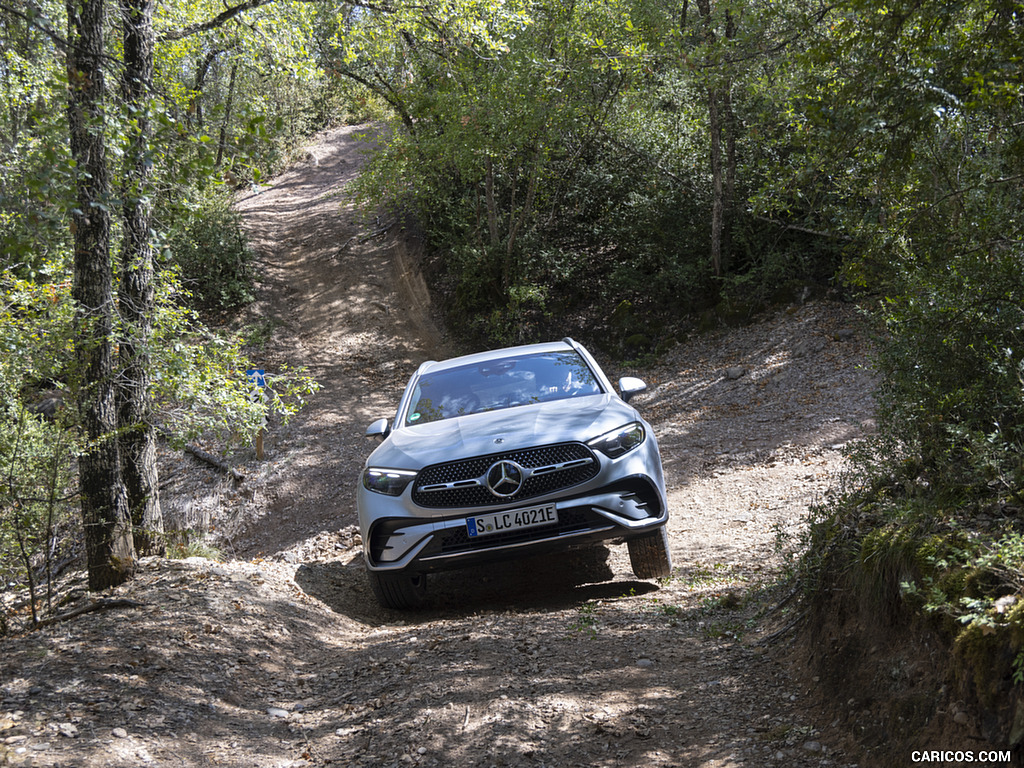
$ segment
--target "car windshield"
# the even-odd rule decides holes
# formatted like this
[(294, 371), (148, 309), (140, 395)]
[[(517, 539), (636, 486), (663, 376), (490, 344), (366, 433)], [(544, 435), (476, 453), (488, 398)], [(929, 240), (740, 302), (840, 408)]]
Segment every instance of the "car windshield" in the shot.
[(549, 352), (503, 358), (451, 368), (423, 375), (417, 382), (405, 418), (406, 425), (421, 424), (486, 411), (491, 411), (543, 402), (601, 393), (601, 385), (586, 363), (576, 352)]

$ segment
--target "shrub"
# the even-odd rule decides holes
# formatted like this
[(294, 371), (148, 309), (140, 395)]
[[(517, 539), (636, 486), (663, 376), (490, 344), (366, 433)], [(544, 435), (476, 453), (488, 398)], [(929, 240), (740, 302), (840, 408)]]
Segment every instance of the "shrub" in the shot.
[(902, 276), (901, 286), (883, 306), (885, 331), (878, 361), (883, 383), (879, 393), (880, 413), (885, 430), (905, 443), (907, 451), (926, 482), (971, 493), (1001, 492), (1021, 501), (1024, 473), (1020, 460), (1024, 439), (1024, 311), (1018, 299), (1024, 292), (1024, 278), (1019, 257), (1009, 251), (999, 254), (971, 254), (959, 256), (937, 267), (917, 269)]
[[(68, 556), (67, 551), (74, 548), (74, 541), (65, 535), (67, 527), (74, 524), (71, 490), (75, 485), (72, 473), (72, 433), (63, 426), (42, 420), (15, 403), (7, 402), (0, 417), (0, 582), (5, 585), (13, 583), (24, 584), (28, 590), (28, 620), (34, 624), (39, 620), (39, 611), (43, 606), (52, 611), (52, 585), (61, 564)], [(12, 629), (10, 618), (0, 615), (0, 628)]]
[(231, 310), (251, 302), (254, 298), (255, 269), (253, 255), (241, 227), (241, 217), (230, 208), (228, 199), (220, 196), (211, 196), (202, 200), (179, 225), (173, 228), (167, 243), (170, 256), (179, 267), (183, 287), (191, 293), (193, 306), (198, 309), (210, 311)]

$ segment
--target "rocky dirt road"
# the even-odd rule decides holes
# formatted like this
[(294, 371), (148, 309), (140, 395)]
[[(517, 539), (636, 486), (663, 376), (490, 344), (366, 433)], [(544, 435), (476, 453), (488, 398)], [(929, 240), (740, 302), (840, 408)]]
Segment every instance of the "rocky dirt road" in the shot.
[(239, 200), (266, 274), (263, 296), (246, 320), (266, 334), (264, 368), (306, 364), (324, 388), (291, 424), (270, 424), (262, 463), (249, 452), (233, 457), (247, 477), (240, 485), (187, 457), (169, 457), (164, 469), (179, 471), (162, 498), (169, 518), (213, 527), (225, 562), (147, 560), (139, 577), (109, 596), (134, 601), (0, 642), (0, 763), (45, 766), (445, 766), (631, 767), (848, 766), (860, 761), (830, 714), (815, 706), (814, 684), (787, 660), (793, 605), (776, 584), (787, 563), (777, 544), (793, 545), (808, 505), (826, 497), (842, 469), (841, 448), (871, 425), (870, 377), (863, 366), (866, 342), (850, 306), (823, 302), (794, 305), (754, 326), (701, 336), (681, 344), (652, 369), (625, 371), (608, 362), (609, 375), (641, 375), (650, 391), (635, 402), (654, 426), (662, 447), (670, 493), (670, 541), (677, 570), (664, 582), (639, 581), (631, 574), (624, 547), (602, 548), (572, 559), (543, 559), (444, 575), (433, 580), (431, 609), (409, 616), (377, 609), (361, 568), (352, 491), (369, 444), (361, 434), (369, 422), (392, 411), (405, 380), (419, 362), (451, 351), (432, 319), (428, 294), (416, 269), (419, 243), (412, 232), (364, 218), (345, 204), (342, 192), (365, 156), (361, 129), (341, 128), (323, 133), (304, 160), (258, 193)]

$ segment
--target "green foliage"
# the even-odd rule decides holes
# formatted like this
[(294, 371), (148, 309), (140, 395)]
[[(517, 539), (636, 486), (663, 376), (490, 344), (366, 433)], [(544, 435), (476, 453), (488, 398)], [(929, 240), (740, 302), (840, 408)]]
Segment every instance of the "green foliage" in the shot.
[(339, 85), (321, 68), (325, 9), (320, 4), (279, 2), (263, 4), (201, 34), (188, 32), (224, 11), (220, 4), (210, 1), (160, 4), (153, 23), (163, 41), (156, 51), (157, 90), (166, 96), (165, 112), (174, 117), (174, 131), (163, 139), (172, 147), (176, 163), (188, 165), (189, 157), (205, 157), (231, 187), (254, 182), (280, 171), (295, 147), (320, 128), (343, 120), (374, 115), (374, 107), (361, 92)]
[(219, 440), (226, 446), (248, 443), (264, 424), (269, 412), (286, 421), (304, 405), (305, 397), (317, 391), (320, 386), (302, 370), (284, 369), (267, 373), (267, 386), (262, 397), (254, 397), (252, 386), (244, 372), (251, 364), (245, 355), (246, 339), (237, 336), (213, 331), (201, 323), (195, 313), (180, 304), (181, 295), (172, 271), (167, 271), (158, 296), (156, 326), (152, 343), (152, 391), (157, 418), (166, 436), (179, 446), (200, 435)]
[[(38, 283), (6, 275), (0, 283), (0, 522), (0, 579), (26, 585), (29, 591), (30, 621), (37, 621), (39, 610), (49, 604), (52, 568), (66, 558), (66, 549), (75, 545), (73, 510), (77, 504), (74, 459), (81, 447), (76, 420), (76, 378), (71, 352), (73, 313), (68, 280)], [(157, 427), (177, 447), (199, 435), (220, 440), (225, 445), (249, 443), (270, 412), (286, 420), (302, 406), (305, 397), (318, 387), (302, 370), (270, 372), (265, 399), (254, 398), (245, 370), (249, 365), (244, 353), (244, 339), (216, 335), (202, 325), (193, 312), (183, 307), (174, 269), (164, 269), (158, 282), (158, 306), (151, 352), (151, 381)], [(186, 537), (179, 542), (186, 556), (201, 554), (199, 545)], [(56, 279), (66, 276), (58, 264), (46, 268)], [(3, 623), (12, 628), (14, 622), (3, 616)]]
[(224, 554), (218, 549), (209, 545), (205, 540), (205, 536), (201, 532), (189, 531), (172, 532), (168, 533), (167, 558), (172, 559), (184, 559), (196, 557), (220, 562), (224, 560)]
[[(396, 205), (415, 211), (442, 260), (442, 282), (453, 286), (448, 295), (452, 320), (471, 320), (462, 330), (503, 342), (531, 339), (545, 328), (547, 314), (562, 315), (580, 291), (579, 277), (584, 273), (586, 291), (597, 291), (602, 274), (586, 267), (597, 247), (609, 252), (608, 242), (581, 221), (578, 232), (570, 232), (586, 201), (579, 180), (599, 158), (595, 151), (617, 97), (642, 62), (647, 44), (632, 22), (632, 4), (606, 1), (564, 5), (494, 4), (463, 1), (430, 6), (398, 4), (393, 14), (368, 15), (351, 24), (338, 39), (337, 71), (372, 87), (392, 106), (397, 118), (353, 192), (359, 200)], [(600, 205), (600, 191), (594, 190), (588, 201)], [(616, 260), (611, 256), (600, 259), (602, 267)]]
[(927, 480), (968, 493), (995, 493), (1024, 501), (1024, 471), (1019, 460), (1024, 440), (1024, 316), (1019, 297), (1024, 294), (1021, 257), (1009, 249), (992, 252), (956, 254), (937, 265), (921, 265), (900, 275), (899, 290), (881, 308), (887, 331), (878, 363), (883, 377), (880, 399), (881, 411), (891, 434), (899, 437)]
[(570, 626), (570, 628), (577, 633), (584, 634), (592, 638), (597, 636), (599, 623), (598, 617), (597, 604), (592, 601), (588, 601), (580, 606), (577, 610), (577, 616)]
[[(11, 398), (5, 398), (0, 416), (0, 577), (6, 585), (16, 581), (28, 587), (29, 620), (35, 624), (42, 608), (53, 609), (51, 585), (55, 567), (66, 557), (69, 543), (64, 535), (72, 524), (73, 494), (72, 460), (75, 453), (72, 434), (61, 426), (41, 420)], [(9, 628), (13, 623), (5, 617), (1, 623)]]
[[(251, 299), (254, 268), (237, 220), (220, 192), (224, 183), (233, 187), (279, 169), (292, 148), (315, 130), (333, 122), (356, 92), (335, 88), (310, 53), (319, 5), (275, 2), (217, 19), (223, 8), (214, 2), (159, 4), (156, 8), (156, 82), (142, 84), (148, 96), (141, 103), (114, 85), (97, 97), (102, 120), (90, 129), (103, 132), (106, 157), (93, 154), (106, 196), (92, 201), (96, 209), (115, 214), (127, 203), (143, 202), (159, 228), (168, 230), (174, 262), (165, 263), (158, 278), (159, 304), (149, 351), (151, 392), (157, 403), (156, 425), (176, 443), (200, 433), (220, 435), (225, 442), (249, 439), (271, 410), (286, 419), (317, 386), (301, 372), (276, 371), (265, 400), (252, 397), (241, 340), (211, 334), (185, 306), (189, 296), (203, 309), (234, 308)], [(0, 256), (3, 268), (0, 310), (0, 573), (6, 582), (17, 568), (31, 591), (54, 552), (55, 533), (64, 523), (75, 489), (69, 472), (79, 435), (74, 407), (65, 406), (50, 423), (28, 414), (45, 393), (54, 402), (76, 403), (82, 375), (73, 365), (70, 247), (72, 212), (80, 224), (90, 211), (75, 211), (76, 166), (69, 156), (68, 79), (82, 76), (69, 68), (62, 36), (68, 28), (65, 4), (41, 0), (22, 9), (0, 8)], [(107, 14), (95, 36), (106, 71), (121, 74), (121, 15)], [(101, 343), (114, 347), (132, 333), (128, 312)], [(115, 226), (95, 252), (118, 254), (123, 233)], [(142, 163), (147, 166), (145, 189), (131, 188)], [(143, 157), (133, 145), (145, 123)], [(374, 105), (365, 100), (353, 113), (372, 114)], [(74, 278), (80, 287), (89, 278), (80, 267)], [(36, 594), (29, 600), (35, 619)]]
[(187, 212), (187, 216), (173, 227), (166, 244), (166, 251), (173, 263), (178, 266), (181, 283), (192, 306), (204, 310), (232, 310), (251, 302), (254, 298), (255, 270), (254, 255), (241, 228), (241, 217), (231, 209), (228, 199), (216, 193), (201, 197)]
[(940, 616), (952, 644), (957, 664), (972, 681), (975, 693), (986, 707), (997, 707), (1008, 680), (1018, 685), (1024, 682), (1024, 602), (1020, 599), (1024, 586), (1024, 536), (1017, 531), (998, 537), (970, 540), (962, 536), (951, 543), (944, 540), (938, 554), (920, 550), (929, 566), (920, 577), (902, 583), (902, 594), (913, 604), (930, 614)]
[[(71, 345), (71, 308), (66, 283), (37, 283), (16, 278), (8, 271), (0, 282), (0, 578), (4, 583), (21, 582), (29, 588), (29, 620), (34, 622), (51, 595), (48, 589), (53, 566), (65, 557), (67, 541), (61, 536), (71, 525), (74, 497), (72, 462), (77, 450), (75, 433), (68, 428), (74, 416), (65, 406), (61, 382), (66, 374)], [(54, 421), (47, 421), (31, 411), (44, 401)], [(42, 265), (41, 273), (60, 272), (56, 265)]]
[[(0, 14), (0, 173), (0, 252), (3, 256), (3, 268), (23, 278), (45, 280), (40, 273), (47, 270), (46, 263), (59, 260), (66, 251), (68, 239), (66, 220), (70, 203), (71, 166), (64, 117), (66, 74), (59, 64), (60, 58), (51, 41), (29, 18)], [(41, 13), (49, 10), (61, 15), (63, 6), (45, 2), (35, 7)]]
[(846, 278), (876, 300), (879, 433), (851, 456), (857, 481), (833, 507), (814, 510), (803, 574), (813, 593), (824, 594), (840, 581), (875, 607), (882, 605), (896, 615), (907, 608), (933, 615), (973, 669), (985, 669), (1001, 645), (1019, 656), (1015, 673), (1020, 678), (1022, 629), (1014, 609), (1024, 586), (1019, 517), (1024, 504), (1024, 311), (1020, 300), (1024, 293), (1024, 226), (1019, 201), (1024, 193), (1023, 105), (1012, 73), (1020, 59), (1021, 29), (1006, 20), (1009, 9), (998, 4), (897, 4), (882, 11), (869, 3), (852, 0), (839, 7), (829, 34), (804, 54), (805, 96), (795, 99), (788, 119), (800, 141), (789, 160), (815, 172), (794, 175), (798, 183), (774, 194), (779, 208), (799, 200), (808, 226), (845, 233)]
[[(1021, 590), (1021, 562), (1013, 556), (1019, 531), (1012, 521), (1024, 502), (1024, 467), (1019, 460), (1024, 442), (1024, 317), (1021, 307), (1024, 228), (1018, 203), (1024, 189), (1024, 160), (1019, 134), (1022, 104), (1007, 99), (1006, 64), (1019, 56), (1019, 30), (985, 22), (994, 9), (977, 3), (935, 16), (932, 5), (908, 7), (869, 16), (867, 24), (846, 15), (833, 31), (828, 56), (841, 56), (851, 67), (818, 82), (807, 115), (817, 130), (804, 146), (816, 152), (845, 148), (834, 158), (826, 211), (855, 234), (858, 251), (847, 263), (848, 278), (878, 296), (879, 435), (853, 458), (862, 482), (834, 508), (823, 512), (812, 526), (811, 548), (805, 562), (811, 580), (833, 578), (859, 553), (863, 587), (892, 595), (898, 583), (913, 606), (948, 618), (947, 632), (958, 637), (963, 625), (984, 633), (1006, 624), (994, 605)], [(851, 2), (850, 13), (864, 7)]]
[(916, 576), (900, 583), (903, 594), (917, 601), (925, 611), (951, 617), (960, 625), (982, 627), (987, 635), (999, 628), (1015, 626), (1019, 630), (1024, 631), (1021, 612), (1010, 610), (1018, 603), (1018, 594), (1024, 586), (1024, 536), (1017, 532), (979, 541), (962, 536), (933, 536), (931, 548), (926, 542), (915, 551), (922, 563)]
[[(794, 73), (801, 28), (814, 23), (798, 4), (765, 8), (755, 17), (726, 2), (682, 17), (652, 4), (607, 0), (570, 4), (495, 4), (453, 0), (427, 9), (399, 2), (390, 13), (349, 15), (338, 26), (332, 70), (374, 90), (394, 111), (394, 121), (354, 191), (358, 200), (413, 210), (426, 229), (453, 330), (494, 344), (564, 333), (567, 316), (578, 317), (586, 332), (618, 354), (634, 354), (624, 340), (644, 337), (652, 345), (682, 317), (715, 305), (724, 290), (734, 302), (762, 305), (792, 281), (829, 282), (841, 260), (843, 236), (814, 232), (792, 203), (801, 201), (802, 189), (777, 195), (780, 186), (792, 191), (793, 165), (814, 155), (793, 153), (794, 141), (780, 115), (794, 114), (801, 82)], [(719, 107), (727, 106), (728, 262), (721, 277), (708, 257), (714, 192), (708, 166), (710, 92)], [(613, 340), (604, 321), (610, 307), (625, 299), (636, 305), (638, 324)]]
[(69, 295), (70, 287), (64, 265), (57, 263), (48, 263), (41, 266), (41, 275), (44, 279), (38, 282), (15, 278), (9, 270), (0, 279), (0, 391), (15, 398), (38, 389), (53, 386), (63, 378), (71, 351), (73, 309)]
[(51, 135), (26, 138), (11, 152), (0, 155), (0, 250), (5, 256), (5, 269), (22, 277), (35, 280), (46, 280), (45, 275), (52, 272), (47, 263), (61, 259), (67, 251), (68, 235), (65, 218), (70, 206), (70, 185), (69, 160), (63, 147), (52, 142), (52, 132), (46, 131)]

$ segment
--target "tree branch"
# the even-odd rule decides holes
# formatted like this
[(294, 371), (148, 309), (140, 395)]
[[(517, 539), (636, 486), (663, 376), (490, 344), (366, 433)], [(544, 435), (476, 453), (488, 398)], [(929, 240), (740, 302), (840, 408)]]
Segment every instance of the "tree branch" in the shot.
[(228, 474), (237, 482), (241, 482), (245, 479), (245, 475), (236, 469), (224, 462), (214, 455), (194, 445), (189, 444), (184, 448), (186, 452)]
[(59, 615), (35, 622), (32, 626), (33, 630), (53, 625), (90, 612), (118, 608), (136, 608), (143, 607), (147, 604), (125, 598), (119, 599), (106, 599), (94, 601)]
[(765, 216), (754, 216), (753, 218), (758, 221), (779, 227), (784, 231), (791, 231), (818, 237), (837, 240), (845, 242), (853, 242), (854, 238), (848, 235), (824, 231), (816, 230), (792, 224), (788, 224)]
[(410, 133), (415, 133), (415, 122), (389, 84), (382, 80), (383, 85), (378, 85), (367, 78), (343, 66), (338, 62), (332, 62), (325, 66), (328, 72), (339, 76), (346, 77), (365, 87), (382, 98), (399, 114), (400, 118)]
[(66, 38), (58, 34), (49, 24), (49, 20), (38, 6), (30, 0), (27, 4), (27, 11), (18, 10), (7, 4), (0, 1), (0, 12), (12, 15), (23, 20), (31, 27), (41, 32), (53, 42), (62, 53), (66, 52), (68, 48), (68, 43)]
[[(159, 36), (159, 41), (176, 41), (195, 34), (212, 30), (223, 25), (240, 14), (277, 2), (279, 0), (247, 0), (237, 5), (231, 6), (216, 16), (204, 22), (194, 23), (178, 29), (166, 31)], [(351, 5), (379, 12), (388, 13), (394, 12), (393, 8), (385, 4), (355, 0)], [(300, 0), (304, 2), (324, 2), (324, 0)]]
[(643, 161), (653, 168), (659, 173), (671, 179), (687, 191), (693, 191), (694, 188), (691, 180), (684, 178), (666, 168), (661, 160), (651, 157), (644, 152), (620, 140), (613, 136), (601, 127), (600, 132), (606, 141), (624, 151)]

